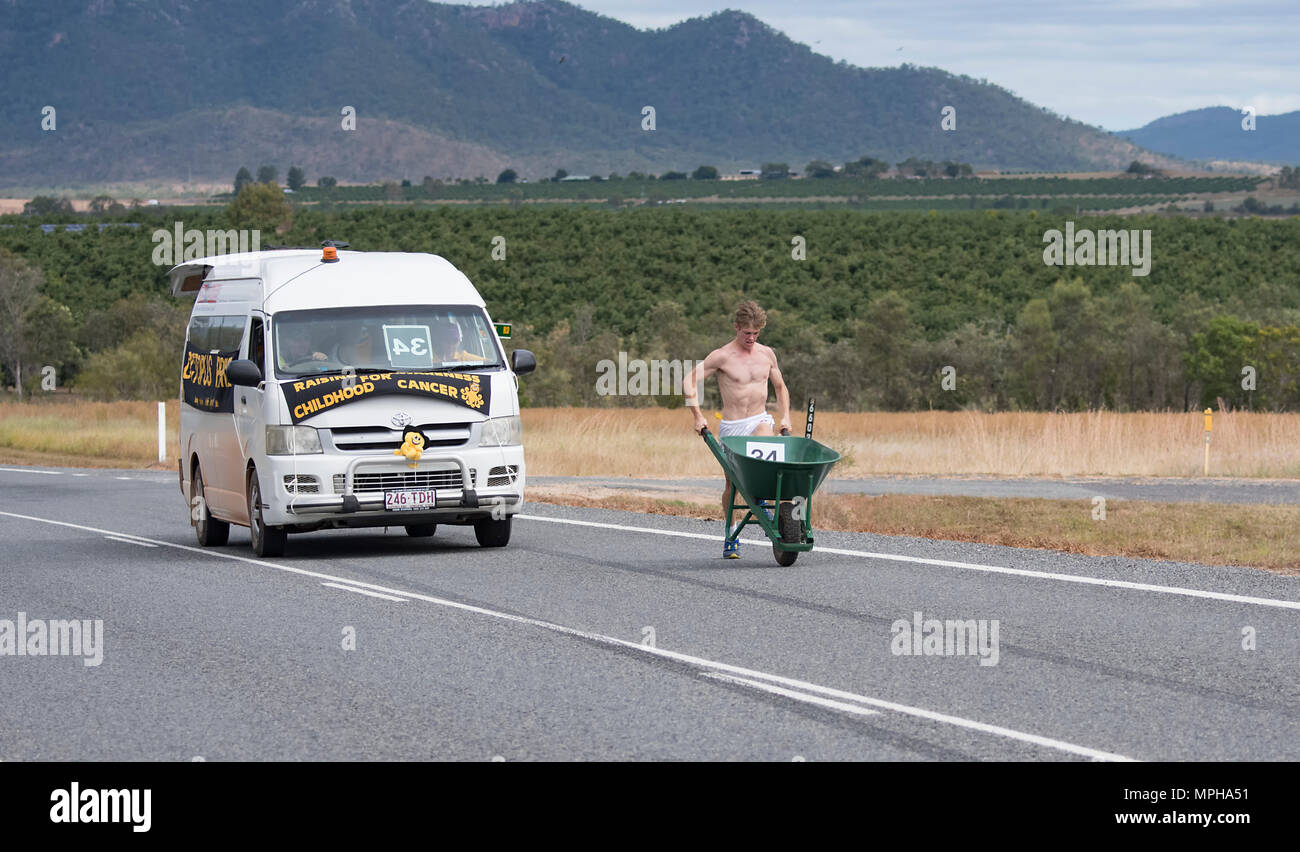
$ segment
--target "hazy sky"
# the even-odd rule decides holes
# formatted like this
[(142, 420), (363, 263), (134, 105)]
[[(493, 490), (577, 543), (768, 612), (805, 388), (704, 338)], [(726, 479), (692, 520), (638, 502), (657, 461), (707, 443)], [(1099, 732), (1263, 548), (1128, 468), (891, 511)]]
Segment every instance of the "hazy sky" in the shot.
[(1164, 115), (1207, 106), (1254, 106), (1259, 116), (1300, 109), (1300, 0), (1090, 0), (1083, 2), (1004, 0), (981, 2), (958, 0), (766, 0), (584, 0), (576, 5), (642, 28), (660, 28), (729, 8), (745, 11), (819, 53), (863, 67), (896, 66), (903, 62), (935, 67), (999, 84), (1038, 106), (1110, 130), (1132, 129)]

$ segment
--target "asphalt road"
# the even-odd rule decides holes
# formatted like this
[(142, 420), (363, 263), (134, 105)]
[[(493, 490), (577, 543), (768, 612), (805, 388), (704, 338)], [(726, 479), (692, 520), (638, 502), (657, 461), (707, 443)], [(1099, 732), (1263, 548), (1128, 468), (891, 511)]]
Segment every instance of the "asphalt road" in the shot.
[[(434, 539), (411, 539), (399, 531), (334, 531), (291, 537), (285, 558), (257, 560), (237, 527), (226, 548), (197, 548), (173, 474), (87, 470), (46, 473), (13, 467), (0, 470), (0, 619), (102, 619), (103, 663), (89, 667), (77, 656), (0, 656), (0, 760), (603, 760), (1300, 760), (1300, 580), (1257, 571), (844, 533), (818, 533), (816, 550), (789, 568), (778, 568), (765, 541), (744, 545), (740, 561), (721, 560), (718, 525), (689, 519), (529, 504), (506, 550), (478, 549), (469, 528), (442, 527)], [(990, 631), (984, 654), (903, 655), (892, 627), (926, 618), (998, 622), (995, 665)]]

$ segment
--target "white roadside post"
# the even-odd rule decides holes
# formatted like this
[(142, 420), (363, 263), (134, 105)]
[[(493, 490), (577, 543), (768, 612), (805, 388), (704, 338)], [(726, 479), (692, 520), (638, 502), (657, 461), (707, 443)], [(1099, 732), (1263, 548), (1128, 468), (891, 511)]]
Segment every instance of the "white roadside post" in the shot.
[(165, 402), (158, 402), (158, 461), (161, 463), (166, 461), (166, 429)]
[(1204, 467), (1204, 476), (1208, 477), (1209, 458), (1211, 433), (1212, 429), (1212, 412), (1210, 408), (1206, 408), (1204, 413), (1205, 417), (1205, 444)]

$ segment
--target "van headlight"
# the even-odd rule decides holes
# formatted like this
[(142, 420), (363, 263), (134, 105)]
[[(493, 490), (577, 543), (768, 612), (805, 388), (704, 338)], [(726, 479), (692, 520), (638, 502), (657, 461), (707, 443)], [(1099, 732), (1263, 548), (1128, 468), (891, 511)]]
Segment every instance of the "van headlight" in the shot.
[(492, 418), (483, 422), (480, 440), (480, 446), (505, 446), (520, 445), (522, 441), (522, 424), (520, 415)]
[(323, 452), (318, 433), (315, 428), (306, 426), (275, 426), (267, 425), (266, 430), (266, 455), (285, 455), (319, 453)]

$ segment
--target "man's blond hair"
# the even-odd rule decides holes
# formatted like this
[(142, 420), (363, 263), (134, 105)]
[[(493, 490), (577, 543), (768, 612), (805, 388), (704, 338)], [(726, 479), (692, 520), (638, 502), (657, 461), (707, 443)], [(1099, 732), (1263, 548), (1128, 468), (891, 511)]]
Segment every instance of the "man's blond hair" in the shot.
[(766, 312), (755, 302), (750, 299), (739, 304), (735, 313), (735, 323), (738, 327), (760, 329), (764, 328), (766, 324)]

